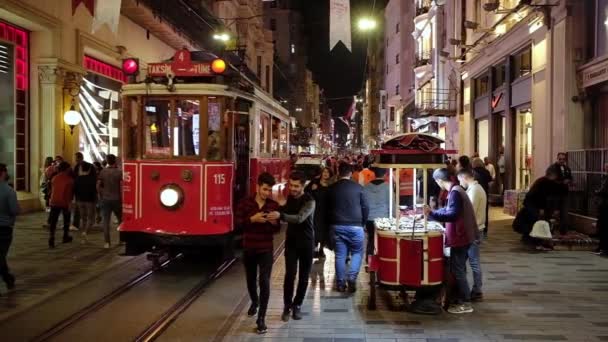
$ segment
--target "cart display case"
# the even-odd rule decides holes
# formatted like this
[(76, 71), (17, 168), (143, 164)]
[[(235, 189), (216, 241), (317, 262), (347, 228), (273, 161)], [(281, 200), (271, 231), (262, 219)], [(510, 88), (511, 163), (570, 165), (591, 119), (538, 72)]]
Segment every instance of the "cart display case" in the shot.
[(399, 206), (399, 177), (394, 175), (399, 175), (402, 169), (414, 169), (414, 184), (416, 184), (416, 172), (422, 172), (422, 186), (421, 196), (424, 204), (428, 204), (428, 192), (429, 170), (445, 167), (444, 161), (447, 154), (456, 153), (435, 147), (432, 151), (408, 148), (400, 149), (391, 146), (391, 148), (371, 151), (375, 160), (374, 167), (387, 169), (389, 174), (389, 184), (393, 184), (388, 201), (390, 217), (375, 219), (374, 252), (368, 259), (368, 271), (370, 275), (370, 296), (367, 308), (374, 310), (376, 306), (376, 288), (399, 291), (403, 294), (409, 290), (416, 290), (427, 287), (440, 287), (444, 280), (444, 228), (439, 222), (427, 221), (426, 215), (422, 218), (421, 205), (417, 205), (416, 187), (411, 205), (406, 208)]

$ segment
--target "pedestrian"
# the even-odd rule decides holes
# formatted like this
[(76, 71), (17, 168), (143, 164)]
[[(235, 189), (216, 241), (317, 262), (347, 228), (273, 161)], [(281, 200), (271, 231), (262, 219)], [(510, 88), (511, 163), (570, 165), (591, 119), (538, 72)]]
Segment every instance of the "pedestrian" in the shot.
[(464, 155), (463, 155), (458, 158), (458, 163), (456, 167), (457, 172), (458, 171), (462, 169), (467, 169), (472, 168), (471, 164), (471, 160), (468, 156)]
[(366, 260), (368, 259), (370, 255), (374, 255), (375, 245), (374, 247), (375, 227), (374, 219), (385, 218), (389, 217), (389, 206), (387, 201), (390, 196), (390, 186), (384, 179), (386, 173), (386, 169), (374, 167), (372, 169), (376, 178), (364, 187), (365, 195), (369, 204), (369, 212), (366, 224), (367, 237)]
[(560, 152), (557, 156), (557, 161), (552, 166), (558, 170), (558, 176), (557, 181), (560, 185), (562, 189), (561, 194), (558, 199), (559, 203), (560, 220), (559, 224), (560, 232), (563, 235), (567, 233), (569, 228), (568, 222), (569, 198), (569, 190), (573, 180), (572, 174), (571, 170), (567, 164), (567, 153)]
[(14, 289), (15, 285), (15, 277), (10, 272), (7, 261), (7, 255), (13, 239), (13, 232), (15, 223), (15, 219), (19, 212), (19, 208), (16, 193), (8, 184), (9, 178), (7, 164), (0, 164), (0, 275), (5, 283), (8, 290)]
[[(95, 216), (96, 214), (95, 223), (97, 224), (101, 223), (102, 218), (101, 217), (100, 206), (99, 195), (96, 191), (97, 195), (95, 209)], [(95, 168), (97, 178), (99, 178), (99, 175), (103, 167), (101, 163), (97, 161), (96, 160), (93, 164)]]
[(322, 169), (320, 178), (317, 184), (311, 184), (310, 191), (315, 201), (314, 227), (315, 233), (315, 257), (321, 259), (325, 259), (324, 247), (328, 247), (329, 241), (328, 237), (329, 231), (329, 226), (327, 222), (327, 195), (333, 180), (334, 175), (329, 167), (327, 167)]
[(83, 154), (79, 152), (75, 154), (78, 162), (74, 169), (74, 174), (75, 178), (74, 185), (74, 192), (77, 210), (80, 214), (81, 222), (80, 226), (81, 230), (81, 243), (86, 243), (89, 230), (93, 225), (95, 221), (97, 194), (96, 186), (97, 180), (97, 174), (94, 165), (84, 161)]
[[(400, 169), (399, 178), (399, 205), (406, 206), (414, 207), (414, 169), (406, 168)], [(424, 191), (421, 186), (417, 189)], [(422, 171), (417, 175), (422, 176)]]
[(506, 173), (506, 162), (504, 152), (504, 147), (501, 146), (499, 149), (499, 157), (497, 162), (498, 172), (501, 184), (500, 191), (501, 195), (506, 189), (506, 183), (505, 185), (506, 179), (505, 177)]
[[(283, 321), (288, 322), (291, 313), (294, 320), (301, 320), (301, 306), (306, 294), (310, 272), (312, 266), (315, 243), (314, 228), (315, 201), (312, 195), (304, 192), (306, 177), (301, 171), (294, 171), (289, 178), (289, 194), (285, 205), (280, 207), (280, 212), (273, 212), (267, 217), (274, 219), (279, 216), (281, 221), (288, 223), (285, 241), (285, 266), (286, 264), (284, 283), (284, 309), (281, 317)], [(297, 273), (298, 283), (296, 293), (294, 298), (294, 284)]]
[(493, 165), (488, 157), (485, 157), (484, 160), (485, 167), (491, 175), (492, 181), (496, 180), (496, 171), (494, 165)]
[(598, 210), (598, 217), (596, 225), (598, 229), (599, 241), (599, 245), (595, 252), (596, 255), (603, 256), (608, 256), (608, 162), (604, 166), (604, 175), (602, 176), (602, 180), (600, 188), (596, 191), (596, 195), (600, 198), (600, 204)]
[(424, 214), (433, 220), (446, 223), (445, 240), (445, 246), (450, 248), (450, 269), (456, 283), (457, 293), (454, 303), (450, 305), (447, 311), (454, 314), (470, 313), (474, 311), (471, 305), (470, 289), (468, 284), (466, 270), (466, 265), (468, 257), (468, 250), (470, 246), (475, 240), (477, 236), (477, 229), (476, 219), (472, 205), (464, 189), (457, 184), (454, 179), (445, 168), (434, 170), (433, 177), (439, 186), (449, 192), (447, 206), (444, 208), (433, 210), (427, 205), (423, 206)]
[(546, 251), (553, 249), (550, 242), (530, 237), (533, 225), (539, 220), (550, 221), (558, 207), (558, 198), (562, 195), (563, 189), (558, 182), (559, 171), (556, 167), (552, 166), (546, 170), (545, 176), (538, 179), (534, 182), (526, 194), (523, 203), (523, 207), (517, 214), (512, 225), (514, 230), (522, 235), (522, 241), (531, 243), (537, 250)]
[[(363, 228), (368, 219), (369, 207), (362, 186), (351, 180), (353, 171), (351, 164), (341, 163), (338, 174), (339, 179), (332, 187), (329, 192), (328, 205), (328, 220), (335, 239), (335, 266), (337, 291), (344, 292), (347, 288), (353, 294), (356, 290), (356, 284), (364, 248), (364, 232)], [(346, 257), (351, 254), (350, 269), (346, 271)]]
[(100, 172), (97, 182), (97, 190), (100, 195), (101, 203), (102, 224), (104, 233), (104, 248), (109, 249), (111, 245), (110, 229), (111, 215), (113, 212), (118, 221), (122, 221), (121, 185), (123, 176), (122, 171), (117, 166), (117, 161), (116, 156), (112, 154), (108, 154), (106, 157), (107, 165), (109, 165)]
[[(255, 195), (244, 199), (239, 203), (235, 218), (237, 226), (241, 227), (243, 232), (243, 260), (245, 268), (247, 286), (251, 302), (248, 312), (249, 317), (259, 315), (256, 322), (258, 334), (267, 333), (267, 327), (265, 323), (265, 319), (270, 293), (270, 279), (273, 262), (273, 235), (279, 231), (278, 217), (274, 218), (269, 217), (271, 212), (276, 212), (279, 208), (278, 203), (270, 199), (272, 188), (275, 184), (275, 179), (270, 173), (264, 172), (257, 177), (257, 190)], [(259, 296), (256, 282), (258, 276), (259, 269)]]
[(483, 161), (479, 158), (474, 158), (472, 161), (472, 168), (473, 174), (475, 178), (483, 189), (486, 194), (486, 218), (484, 227), (483, 232), (485, 237), (487, 237), (489, 226), (489, 202), (490, 184), (492, 181), (492, 177), (490, 173), (487, 169)]
[(49, 206), (49, 202), (48, 204), (50, 194), (49, 183), (50, 179), (47, 176), (47, 171), (53, 164), (53, 158), (49, 156), (50, 157), (46, 157), (45, 161), (41, 170), (40, 171), (41, 173), (39, 187), (40, 185), (40, 194), (43, 200), (43, 204), (46, 211), (48, 212)]
[(50, 198), (50, 207), (51, 209), (49, 214), (50, 234), (48, 242), (49, 248), (55, 248), (55, 233), (60, 213), (63, 217), (63, 234), (62, 243), (70, 243), (73, 239), (69, 234), (71, 211), (70, 213), (70, 208), (73, 198), (73, 193), (74, 179), (73, 179), (69, 163), (62, 161), (58, 167), (58, 173), (53, 177), (51, 182), (52, 186), (52, 190)]
[(363, 162), (363, 168), (360, 173), (359, 176), (359, 184), (363, 186), (365, 186), (375, 179), (375, 175), (373, 171), (370, 168), (371, 164), (366, 158)]
[(483, 299), (482, 282), (482, 272), (480, 256), (481, 235), (485, 227), (486, 217), (487, 195), (470, 170), (461, 170), (458, 174), (459, 181), (462, 187), (466, 189), (466, 193), (469, 199), (472, 204), (478, 229), (478, 233), (475, 240), (470, 246), (468, 251), (468, 255), (470, 267), (473, 274), (473, 286), (471, 292), (471, 301), (480, 301)]

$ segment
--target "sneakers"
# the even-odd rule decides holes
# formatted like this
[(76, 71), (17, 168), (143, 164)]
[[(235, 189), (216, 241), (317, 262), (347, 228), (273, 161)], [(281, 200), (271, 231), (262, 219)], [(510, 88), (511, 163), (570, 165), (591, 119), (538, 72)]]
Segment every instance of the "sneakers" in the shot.
[(107, 241), (104, 245), (104, 249), (109, 249), (110, 247), (110, 243), (107, 243)]
[(474, 311), (472, 306), (468, 303), (463, 303), (465, 304), (454, 304), (450, 305), (447, 311), (452, 314), (460, 314), (471, 313)]
[(471, 292), (470, 297), (472, 302), (478, 302), (483, 301), (483, 293), (479, 292)]
[(281, 320), (284, 322), (288, 322), (290, 318), (290, 310), (289, 308), (285, 308), (281, 316)]
[(252, 303), (249, 309), (248, 310), (247, 315), (250, 317), (255, 316), (257, 313), (257, 307), (258, 307), (257, 303)]
[(265, 319), (263, 318), (258, 318), (257, 322), (256, 320), (257, 328), (256, 330), (258, 334), (265, 334), (267, 331), (267, 327), (265, 323)]
[(356, 291), (356, 281), (348, 281), (348, 291), (351, 293), (355, 293)]
[(294, 305), (292, 309), (292, 318), (295, 320), (301, 320), (302, 318), (301, 310), (300, 306), (296, 306)]
[(79, 231), (79, 229), (75, 226), (74, 225), (70, 225), (69, 230), (72, 231)]

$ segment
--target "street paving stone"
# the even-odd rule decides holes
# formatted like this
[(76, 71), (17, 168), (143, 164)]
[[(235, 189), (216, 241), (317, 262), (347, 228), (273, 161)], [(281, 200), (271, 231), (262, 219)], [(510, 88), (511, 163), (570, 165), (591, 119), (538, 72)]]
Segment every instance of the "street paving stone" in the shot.
[(15, 225), (13, 242), (8, 254), (8, 262), (12, 273), (17, 277), (16, 290), (7, 293), (4, 282), (0, 282), (0, 322), (18, 313), (34, 307), (46, 299), (64, 291), (68, 291), (83, 282), (94, 278), (104, 272), (132, 259), (131, 257), (118, 256), (123, 249), (118, 243), (118, 232), (112, 228), (111, 239), (115, 245), (109, 249), (104, 249), (103, 233), (100, 227), (95, 227), (89, 232), (86, 244), (81, 244), (81, 237), (79, 232), (71, 231), (74, 242), (65, 244), (61, 243), (62, 231), (62, 219), (60, 218), (56, 235), (56, 249), (48, 249), (48, 243), (49, 231), (43, 228), (48, 215), (44, 212), (36, 212), (19, 216)]
[(597, 257), (584, 250), (570, 251), (564, 250), (542, 253), (530, 250), (520, 244), (519, 237), (511, 228), (512, 217), (501, 214), (500, 209), (492, 208), (489, 238), (481, 246), (482, 265), (484, 272), (484, 302), (474, 303), (475, 312), (468, 315), (451, 315), (445, 312), (438, 316), (415, 315), (400, 310), (402, 302), (395, 293), (378, 293), (377, 310), (369, 311), (366, 304), (369, 293), (369, 279), (363, 268), (359, 277), (356, 295), (346, 296), (333, 290), (334, 277), (333, 254), (329, 253), (325, 262), (315, 262), (309, 281), (309, 289), (302, 309), (307, 315), (300, 321), (281, 322), (280, 317), (283, 308), (282, 291), (285, 265), (282, 257), (278, 259), (273, 269), (271, 285), (271, 297), (267, 319), (268, 333), (262, 336), (255, 335), (255, 320), (241, 311), (223, 339), (227, 341), (295, 341), (318, 342), (322, 341), (413, 342), (529, 341), (608, 341), (608, 277), (608, 259)]

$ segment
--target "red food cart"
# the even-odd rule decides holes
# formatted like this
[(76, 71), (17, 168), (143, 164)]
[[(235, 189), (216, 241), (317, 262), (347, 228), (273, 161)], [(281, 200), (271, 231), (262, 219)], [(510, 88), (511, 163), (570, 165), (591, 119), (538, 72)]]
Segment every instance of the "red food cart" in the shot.
[(427, 221), (426, 217), (417, 220), (421, 212), (421, 205), (417, 205), (416, 187), (415, 187), (412, 206), (413, 210), (403, 210), (399, 205), (399, 176), (401, 169), (414, 169), (414, 184), (417, 184), (416, 172), (422, 171), (422, 193), (423, 203), (428, 204), (428, 193), (427, 184), (429, 176), (428, 170), (445, 167), (444, 161), (446, 154), (454, 152), (437, 148), (432, 151), (424, 151), (417, 149), (398, 149), (393, 148), (372, 151), (376, 161), (373, 166), (389, 170), (389, 184), (395, 184), (389, 198), (389, 218), (376, 220), (374, 242), (375, 249), (373, 255), (369, 256), (368, 265), (368, 270), (370, 277), (370, 295), (368, 303), (368, 308), (373, 311), (376, 307), (376, 288), (394, 291), (399, 291), (403, 297), (407, 299), (406, 291), (412, 290), (425, 292), (438, 292), (444, 280), (444, 239), (443, 228), (439, 223)]

